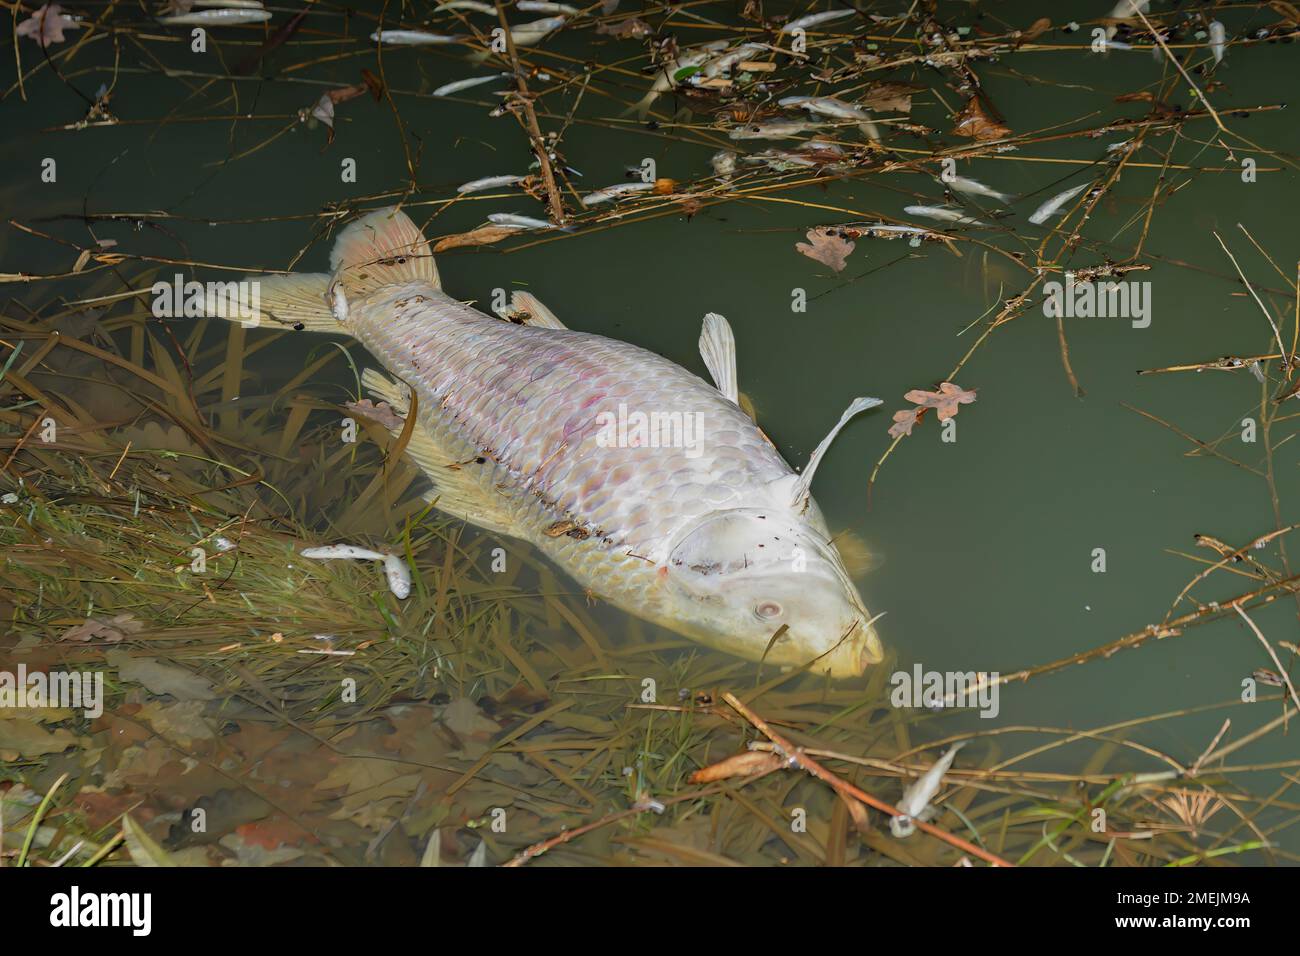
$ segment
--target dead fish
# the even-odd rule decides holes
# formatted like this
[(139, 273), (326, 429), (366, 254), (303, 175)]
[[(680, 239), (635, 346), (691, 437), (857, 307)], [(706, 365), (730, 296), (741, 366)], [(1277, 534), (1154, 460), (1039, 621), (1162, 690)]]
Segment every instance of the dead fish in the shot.
[(710, 164), (714, 174), (724, 181), (728, 180), (734, 175), (737, 159), (737, 153), (729, 150), (720, 150), (711, 157)]
[(951, 181), (940, 180), (947, 186), (955, 191), (989, 198), (1005, 205), (1010, 203), (1014, 199), (1011, 195), (995, 190), (975, 180), (964, 177), (956, 177)]
[(769, 48), (767, 44), (759, 43), (745, 43), (705, 62), (700, 71), (700, 75), (707, 77), (715, 77), (728, 72), (738, 63), (749, 58), (753, 55)]
[[(842, 677), (855, 676), (884, 658), (880, 641), (812, 496), (811, 484), (836, 435), (856, 415), (881, 403), (868, 397), (854, 399), (797, 473), (739, 406), (734, 337), (727, 321), (716, 313), (706, 317), (698, 345), (712, 384), (662, 357), (626, 342), (565, 328), (549, 310), (530, 310), (532, 320), (520, 326), (477, 311), (446, 294), (428, 242), (405, 214), (391, 207), (370, 213), (339, 232), (331, 257), (335, 272), (260, 278), (260, 317), (265, 324), (352, 337), (395, 377), (368, 369), (361, 380), (370, 393), (407, 421), (389, 423), (394, 435), (407, 430), (406, 452), (430, 480), (426, 496), (444, 513), (495, 534), (526, 541), (593, 594), (630, 613), (737, 656)], [(345, 287), (349, 310), (342, 324), (326, 308), (326, 291), (335, 281)], [(670, 416), (666, 440), (660, 424), (650, 436), (650, 413)], [(560, 522), (571, 522), (577, 534), (546, 534)], [(239, 322), (242, 316), (214, 306), (218, 316)]]
[(729, 45), (728, 40), (716, 40), (692, 49), (661, 65), (656, 72), (650, 91), (637, 103), (625, 111), (623, 115), (628, 115), (635, 112), (640, 118), (644, 118), (657, 98), (661, 95), (671, 90), (680, 82), (687, 78), (686, 73), (703, 64), (715, 54)]
[[(1105, 19), (1116, 20), (1132, 19), (1139, 20), (1139, 14), (1147, 14), (1150, 9), (1150, 0), (1119, 0)], [(1113, 24), (1106, 27), (1106, 37), (1108, 41), (1116, 35), (1117, 27)], [(1108, 43), (1108, 46), (1113, 46), (1113, 43)]]
[(514, 185), (522, 181), (527, 177), (509, 174), (485, 177), (465, 183), (457, 187), (457, 194), (467, 194), (503, 186)]
[(460, 43), (467, 38), (462, 35), (445, 35), (432, 33), (425, 31), (399, 30), (382, 30), (374, 32), (370, 36), (371, 42), (378, 42), (385, 45), (438, 45)]
[(656, 182), (631, 182), (613, 185), (592, 192), (581, 198), (582, 206), (588, 207), (613, 200), (626, 195), (640, 192), (653, 191), (656, 187)]
[(804, 96), (792, 96), (779, 99), (779, 105), (787, 107), (797, 107), (817, 114), (839, 119), (857, 120), (862, 132), (874, 141), (880, 141), (880, 134), (869, 113), (866, 109), (829, 96), (816, 97)]
[(936, 813), (930, 802), (941, 787), (944, 774), (948, 771), (957, 752), (966, 742), (962, 741), (954, 744), (920, 777), (905, 789), (902, 799), (896, 806), (902, 815), (890, 817), (890, 832), (897, 838), (905, 838), (915, 831), (915, 821), (928, 822)]
[(1226, 29), (1222, 23), (1216, 20), (1209, 23), (1209, 45), (1216, 64), (1220, 63), (1224, 56), (1226, 45)]
[(511, 28), (510, 35), (515, 46), (526, 46), (535, 44), (563, 26), (566, 21), (566, 17), (561, 15), (546, 18), (519, 25)]
[(828, 124), (810, 121), (788, 120), (775, 120), (759, 124), (750, 124), (732, 129), (729, 133), (729, 138), (736, 140), (792, 138), (802, 133), (824, 128)]
[(435, 9), (455, 11), (466, 10), (496, 17), (496, 7), (478, 0), (451, 0), (447, 2), (438, 4)]
[(988, 226), (981, 221), (966, 215), (960, 211), (945, 207), (938, 207), (923, 205), (910, 205), (903, 208), (909, 215), (916, 215), (961, 225)]
[(547, 13), (554, 14), (576, 15), (581, 12), (578, 8), (564, 3), (548, 2), (544, 0), (517, 0), (515, 5), (518, 10), (525, 12)]
[(558, 226), (548, 221), (515, 214), (501, 213), (495, 213), (488, 216), (489, 221), (496, 225), (508, 228), (523, 230), (547, 230), (556, 229), (567, 232), (573, 231), (573, 226)]
[(385, 553), (350, 545), (338, 544), (304, 549), (299, 553), (304, 557), (315, 560), (349, 559), (356, 560), (374, 560), (383, 562), (387, 581), (390, 591), (400, 599), (408, 598), (411, 590), (411, 577), (409, 567), (404, 559), (392, 553)]
[(258, 8), (242, 7), (238, 8), (226, 7), (165, 16), (156, 18), (158, 23), (170, 25), (197, 25), (202, 26), (231, 25), (269, 21), (272, 16), (271, 12), (262, 9)]
[(460, 91), (496, 81), (502, 78), (510, 78), (510, 73), (500, 73), (482, 77), (475, 77), (449, 82), (436, 88), (431, 95), (435, 97), (449, 96)]
[(1058, 213), (1065, 204), (1072, 198), (1089, 187), (1089, 182), (1066, 190), (1047, 200), (1029, 216), (1029, 222), (1040, 226), (1050, 217)]
[(798, 29), (807, 29), (820, 24), (854, 15), (857, 11), (853, 9), (841, 9), (816, 13), (803, 16), (787, 23), (780, 30), (781, 35)]

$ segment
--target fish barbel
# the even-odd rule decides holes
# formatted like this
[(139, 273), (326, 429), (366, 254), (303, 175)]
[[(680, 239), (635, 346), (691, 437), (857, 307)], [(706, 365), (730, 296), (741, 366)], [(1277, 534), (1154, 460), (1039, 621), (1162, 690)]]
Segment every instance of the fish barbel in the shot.
[[(394, 378), (367, 369), (362, 384), (400, 417), (416, 414), (406, 451), (433, 484), (425, 497), (444, 512), (487, 530), (531, 543), (584, 588), (635, 615), (739, 656), (847, 678), (882, 660), (881, 644), (809, 490), (814, 473), (834, 436), (853, 415), (881, 402), (857, 398), (797, 474), (738, 403), (734, 340), (726, 319), (711, 313), (705, 320), (699, 348), (716, 387), (661, 356), (624, 342), (567, 328), (533, 296), (516, 292), (513, 306), (523, 325), (486, 315), (445, 294), (427, 242), (405, 213), (384, 208), (343, 229), (331, 256), (332, 273), (260, 278), (260, 317), (266, 324), (353, 336)], [(237, 320), (213, 297), (207, 313)], [(395, 436), (404, 423), (387, 422)]]

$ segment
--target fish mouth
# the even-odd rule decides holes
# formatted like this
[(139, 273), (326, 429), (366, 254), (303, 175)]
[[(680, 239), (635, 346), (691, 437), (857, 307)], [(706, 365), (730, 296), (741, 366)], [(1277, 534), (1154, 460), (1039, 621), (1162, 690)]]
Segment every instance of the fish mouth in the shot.
[(884, 658), (883, 646), (872, 625), (875, 618), (863, 618), (850, 625), (841, 641), (821, 659), (821, 670), (834, 678), (852, 678), (862, 676), (869, 668), (882, 662)]

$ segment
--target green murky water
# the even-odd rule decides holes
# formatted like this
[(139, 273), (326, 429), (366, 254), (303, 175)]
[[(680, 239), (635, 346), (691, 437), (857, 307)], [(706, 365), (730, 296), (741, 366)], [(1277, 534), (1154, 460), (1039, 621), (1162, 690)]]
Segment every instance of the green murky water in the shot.
[[(1232, 110), (1287, 102), (1295, 91), (1296, 46), (1264, 43), (1230, 50), (1209, 95), (1231, 129), (1264, 148), (1216, 145), (1210, 119), (1153, 134), (1093, 214), (1070, 264), (1081, 268), (1131, 256), (1167, 150), (1171, 168), (1143, 245), (1152, 310), (1148, 329), (1121, 319), (1066, 319), (1070, 361), (1086, 395), (1076, 398), (1063, 368), (1056, 326), (1035, 303), (991, 334), (955, 380), (980, 396), (959, 414), (952, 443), (930, 418), (891, 454), (868, 498), (868, 475), (889, 444), (890, 412), (907, 407), (903, 393), (942, 382), (984, 329), (979, 320), (1029, 284), (1031, 273), (983, 246), (861, 239), (839, 276), (793, 250), (809, 226), (903, 215), (903, 205), (943, 201), (933, 178), (903, 171), (765, 194), (831, 209), (751, 198), (515, 249), (458, 250), (439, 259), (449, 293), (484, 303), (496, 287), (527, 287), (572, 327), (634, 342), (704, 374), (695, 346), (704, 312), (725, 313), (738, 336), (740, 385), (783, 455), (799, 466), (855, 394), (880, 395), (886, 404), (847, 427), (819, 472), (815, 491), (833, 529), (857, 532), (877, 556), (860, 586), (902, 668), (1014, 671), (1104, 644), (1160, 621), (1199, 565), (1170, 551), (1212, 555), (1193, 543), (1199, 532), (1238, 546), (1279, 526), (1263, 478), (1194, 450), (1193, 443), (1125, 406), (1142, 409), (1257, 469), (1264, 445), (1240, 440), (1242, 418), (1258, 418), (1262, 386), (1245, 371), (1136, 376), (1135, 370), (1270, 352), (1273, 333), (1213, 235), (1223, 236), (1269, 308), (1295, 328), (1289, 289), (1298, 253), (1293, 216), (1300, 193), (1293, 161), (1300, 139), (1291, 110), (1234, 116)], [(312, 243), (328, 205), (372, 207), (400, 195), (408, 167), (393, 106), (363, 98), (338, 106), (336, 141), (291, 119), (326, 89), (358, 82), (360, 68), (378, 69), (373, 51), (329, 40), (325, 33), (368, 33), (372, 24), (326, 5), (292, 52), (273, 55), (274, 67), (321, 60), (268, 81), (215, 79), (252, 47), (217, 40), (206, 55), (190, 55), (182, 45), (118, 43), (99, 37), (61, 65), (62, 84), (43, 69), (2, 101), (5, 218), (84, 244), (80, 213), (123, 213), (125, 221), (95, 223), (94, 237), (117, 239), (116, 251), (244, 267), (326, 269), (328, 240)], [(1243, 621), (1230, 619), (1003, 690), (996, 725), (1095, 727), (1172, 710), (1235, 702), (1253, 669), (1272, 665)], [(479, 89), (454, 102), (427, 96), (436, 85), (484, 70), (437, 49), (385, 51), (383, 67), (419, 176), (412, 202), (433, 236), (469, 231), (493, 211), (545, 215), (541, 204), (525, 196), (441, 204), (459, 183), (488, 174), (527, 172), (527, 142), (514, 118), (488, 116), (493, 99)], [(1117, 95), (1157, 89), (1169, 70), (1144, 51), (1087, 52), (1087, 30), (1043, 39), (1059, 48), (975, 65), (988, 94), (1015, 132), (1075, 130), (1146, 113), (1149, 103), (1112, 103)], [(1026, 214), (1054, 192), (1106, 173), (1105, 148), (1133, 132), (1054, 140), (959, 164), (957, 172), (1021, 197), (981, 240), (1031, 259), (1046, 230), (1026, 224)], [(609, 121), (569, 125), (561, 149), (585, 189), (621, 181), (627, 168), (653, 157), (660, 176), (700, 180), (724, 134)], [(1277, 702), (1223, 708), (1134, 731), (1135, 738), (1190, 764), (1229, 715), (1236, 737), (1278, 715)], [(67, 249), (8, 227), (0, 235), (4, 272), (52, 273), (71, 267)], [(1098, 17), (1106, 4), (981, 3), (989, 29)], [(257, 360), (245, 397), (274, 389), (319, 341), (288, 340)], [(1284, 442), (1273, 459), (1282, 525), (1300, 519), (1299, 446)], [(641, 46), (585, 34), (559, 36), (546, 49), (581, 58), (633, 57)], [(953, 144), (950, 113), (934, 92), (919, 93), (909, 121), (942, 131), (929, 142)], [(1296, 639), (1296, 604), (1285, 598), (1251, 615), (1272, 641)], [(113, 83), (114, 126), (52, 132), (81, 118), (100, 83)], [(1276, 733), (1234, 757), (1249, 764), (1293, 758), (1294, 738)], [(933, 87), (950, 106), (959, 99), (933, 69), (894, 70), (883, 78)], [(1227, 599), (1255, 585), (1220, 574), (1194, 591), (1199, 600)], [(576, 101), (572, 89), (547, 96), (542, 128), (556, 131)], [(579, 119), (616, 118), (622, 104), (590, 91), (578, 108)], [(76, 299), (76, 278), (6, 290), (34, 303), (56, 289)], [(1277, 21), (1271, 13), (1225, 14), (1233, 36)], [(645, 81), (627, 77), (603, 90), (633, 101)], [(954, 23), (973, 23), (965, 4), (941, 4)], [(928, 141), (889, 134), (886, 142), (919, 152)], [(42, 158), (57, 160), (57, 183), (40, 182)], [(1191, 106), (1187, 83), (1176, 82), (1169, 103)], [(1238, 223), (1275, 259), (1285, 279), (1252, 247)], [(344, 158), (356, 159), (357, 183), (339, 181)], [(1258, 161), (1258, 181), (1242, 182), (1243, 158)], [(1146, 770), (1160, 765), (1135, 753), (1118, 761)], [(791, 311), (792, 290), (807, 290), (807, 312)], [(12, 52), (6, 52), (0, 82), (13, 83)], [(1274, 426), (1275, 444), (1294, 430), (1286, 419)], [(1257, 556), (1281, 568), (1276, 543)], [(708, 29), (683, 27), (683, 37), (708, 39)], [(1105, 574), (1092, 569), (1097, 548), (1105, 549)], [(710, 119), (699, 111), (682, 119), (703, 128)], [(24, 44), (24, 68), (33, 66), (36, 46)], [(162, 77), (158, 63), (193, 72)], [(1272, 361), (1268, 396), (1281, 386)], [(137, 229), (132, 216), (161, 213)], [(967, 714), (945, 726), (981, 724)]]

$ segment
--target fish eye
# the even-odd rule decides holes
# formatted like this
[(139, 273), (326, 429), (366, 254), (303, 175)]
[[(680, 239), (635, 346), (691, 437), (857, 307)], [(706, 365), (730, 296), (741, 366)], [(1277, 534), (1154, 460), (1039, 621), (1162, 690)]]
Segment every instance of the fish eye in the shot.
[(755, 613), (760, 619), (771, 620), (781, 616), (783, 610), (781, 605), (774, 601), (764, 601), (755, 606)]

